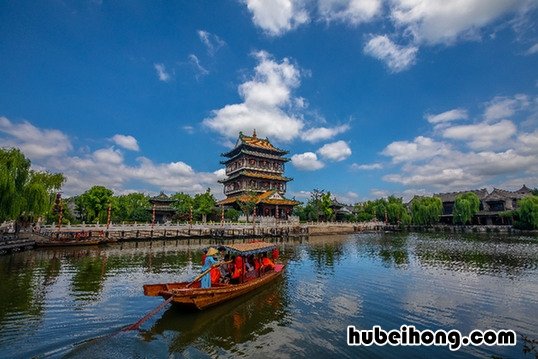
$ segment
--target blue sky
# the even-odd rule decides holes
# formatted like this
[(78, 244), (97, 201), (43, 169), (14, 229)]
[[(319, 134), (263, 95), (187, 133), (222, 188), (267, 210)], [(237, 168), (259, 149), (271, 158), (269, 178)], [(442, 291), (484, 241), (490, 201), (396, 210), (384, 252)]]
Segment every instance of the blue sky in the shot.
[(111, 188), (118, 194), (132, 191), (197, 193), (209, 187), (222, 199), (220, 154), (233, 146), (240, 130), (269, 138), (276, 146), (290, 150), (286, 175), (293, 177), (286, 196), (303, 200), (313, 188), (329, 190), (347, 204), (393, 194), (407, 198), (416, 195), (482, 187), (517, 189), (523, 184), (538, 187), (538, 1), (522, 0), (250, 0), (151, 2), (123, 1), (53, 1), (35, 2), (3, 1), (0, 5), (0, 147), (20, 147), (35, 168), (66, 174), (65, 195), (81, 193), (97, 183)]

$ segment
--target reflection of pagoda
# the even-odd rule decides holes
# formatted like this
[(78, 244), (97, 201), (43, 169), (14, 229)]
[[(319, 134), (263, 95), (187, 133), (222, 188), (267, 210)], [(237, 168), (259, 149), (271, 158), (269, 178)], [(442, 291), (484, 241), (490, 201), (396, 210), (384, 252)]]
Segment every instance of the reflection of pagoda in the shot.
[(151, 212), (155, 211), (155, 223), (164, 223), (172, 220), (172, 218), (176, 213), (176, 209), (171, 205), (176, 201), (165, 194), (162, 191), (158, 196), (152, 197), (149, 200), (152, 206), (149, 210)]
[(239, 209), (241, 202), (256, 202), (256, 216), (269, 216), (286, 219), (291, 213), (293, 209), (299, 202), (284, 198), (286, 190), (286, 183), (292, 179), (283, 176), (284, 170), (284, 163), (290, 160), (284, 157), (288, 152), (273, 146), (268, 139), (258, 139), (255, 129), (252, 136), (246, 136), (240, 131), (236, 146), (230, 151), (221, 155), (227, 158), (220, 162), (226, 166), (226, 173), (228, 177), (220, 182), (224, 184), (224, 194), (228, 197), (217, 204), (222, 205), (229, 205)]

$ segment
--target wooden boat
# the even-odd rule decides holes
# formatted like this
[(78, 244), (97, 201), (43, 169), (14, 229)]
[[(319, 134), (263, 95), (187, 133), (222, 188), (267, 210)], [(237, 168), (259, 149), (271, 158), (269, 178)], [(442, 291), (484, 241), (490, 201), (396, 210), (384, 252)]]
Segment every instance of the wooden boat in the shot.
[[(181, 282), (161, 284), (152, 284), (144, 285), (144, 294), (147, 296), (161, 296), (169, 301), (172, 296), (171, 303), (182, 308), (192, 310), (201, 310), (211, 307), (240, 296), (267, 284), (282, 276), (285, 266), (281, 264), (276, 264), (274, 270), (263, 273), (258, 273), (258, 277), (244, 278), (243, 282), (239, 284), (233, 284), (213, 283), (211, 288), (200, 288), (200, 282)], [(266, 252), (276, 248), (274, 244), (262, 242), (247, 243), (223, 246), (231, 253), (243, 256)]]

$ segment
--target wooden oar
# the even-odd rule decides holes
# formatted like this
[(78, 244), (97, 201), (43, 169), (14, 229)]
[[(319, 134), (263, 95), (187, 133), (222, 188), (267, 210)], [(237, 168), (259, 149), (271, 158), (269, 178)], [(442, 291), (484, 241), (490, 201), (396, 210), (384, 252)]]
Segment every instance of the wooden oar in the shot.
[(165, 306), (173, 300), (173, 295), (171, 295), (167, 300), (162, 303), (157, 307), (140, 319), (136, 322), (122, 329), (121, 331), (125, 331), (136, 330), (147, 320), (158, 312)]
[[(172, 294), (167, 300), (162, 303), (157, 307), (136, 322), (132, 324), (121, 329), (121, 331), (125, 331), (136, 330), (146, 321), (161, 310), (161, 309), (172, 301), (174, 296)], [(231, 261), (226, 262), (220, 262), (211, 266), (211, 267), (206, 270), (199, 275), (191, 282), (186, 285), (187, 288), (199, 280), (208, 273), (214, 268), (226, 263), (231, 263)]]

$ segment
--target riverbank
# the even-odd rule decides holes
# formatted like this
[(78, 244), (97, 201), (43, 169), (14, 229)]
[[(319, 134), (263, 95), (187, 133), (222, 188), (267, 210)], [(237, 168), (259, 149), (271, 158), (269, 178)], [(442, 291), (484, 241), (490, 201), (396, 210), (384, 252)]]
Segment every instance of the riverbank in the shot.
[(379, 222), (350, 223), (346, 222), (314, 222), (300, 223), (277, 222), (273, 223), (248, 224), (244, 223), (233, 223), (179, 224), (163, 224), (99, 225), (68, 225), (59, 229), (54, 227), (47, 226), (31, 231), (21, 231), (18, 236), (12, 234), (3, 236), (0, 242), (0, 253), (6, 253), (23, 250), (31, 249), (35, 247), (96, 245), (119, 242), (173, 239), (215, 239), (220, 240), (249, 239), (278, 237), (289, 238), (350, 234), (368, 231), (395, 232), (463, 233), (472, 233), (538, 236), (538, 231), (523, 231), (508, 225), (471, 225), (467, 226), (445, 225), (421, 226), (402, 226), (390, 225)]

